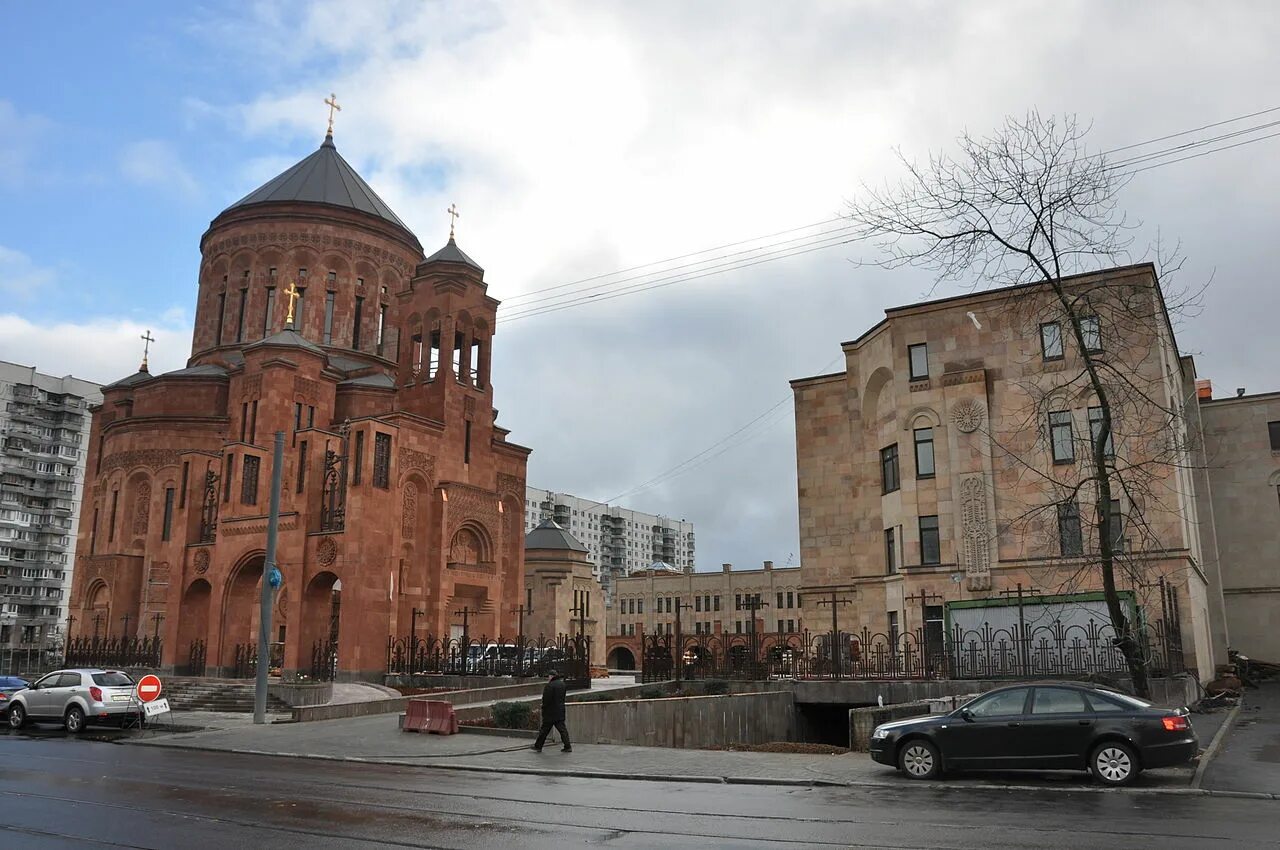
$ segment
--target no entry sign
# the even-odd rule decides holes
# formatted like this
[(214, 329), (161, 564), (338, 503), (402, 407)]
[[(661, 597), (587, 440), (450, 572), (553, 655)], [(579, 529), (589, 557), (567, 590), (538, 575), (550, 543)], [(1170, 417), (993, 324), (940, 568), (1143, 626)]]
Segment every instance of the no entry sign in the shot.
[(140, 679), (137, 684), (137, 691), (139, 699), (144, 703), (149, 703), (156, 699), (160, 696), (162, 689), (161, 681), (157, 676), (148, 674)]

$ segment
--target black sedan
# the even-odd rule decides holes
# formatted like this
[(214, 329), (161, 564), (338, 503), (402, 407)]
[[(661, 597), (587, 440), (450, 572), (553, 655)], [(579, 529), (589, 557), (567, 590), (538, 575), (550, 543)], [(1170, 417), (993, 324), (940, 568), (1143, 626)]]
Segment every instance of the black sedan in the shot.
[(1194, 759), (1200, 748), (1186, 709), (1164, 710), (1136, 698), (1108, 689), (1073, 682), (1002, 687), (988, 692), (953, 712), (887, 723), (874, 729), (869, 752), (875, 761), (896, 767), (913, 779), (937, 778), (946, 770), (1086, 769), (1103, 785), (1127, 785), (1144, 769), (1174, 766)]

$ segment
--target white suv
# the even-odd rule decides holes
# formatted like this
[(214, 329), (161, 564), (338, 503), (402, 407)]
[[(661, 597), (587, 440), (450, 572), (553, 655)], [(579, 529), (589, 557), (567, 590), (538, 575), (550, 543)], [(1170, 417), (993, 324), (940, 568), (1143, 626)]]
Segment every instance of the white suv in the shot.
[(96, 669), (58, 670), (43, 677), (25, 689), (13, 694), (8, 701), (8, 721), (11, 729), (20, 729), (32, 720), (62, 723), (68, 733), (77, 734), (90, 724), (117, 725), (123, 727), (143, 724), (143, 707), (136, 693), (136, 684), (126, 673)]

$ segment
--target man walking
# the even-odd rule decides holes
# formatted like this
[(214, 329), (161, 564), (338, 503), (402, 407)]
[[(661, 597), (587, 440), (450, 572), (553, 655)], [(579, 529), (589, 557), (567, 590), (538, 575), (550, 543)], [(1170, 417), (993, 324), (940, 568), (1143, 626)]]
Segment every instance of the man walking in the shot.
[(570, 741), (565, 723), (566, 712), (565, 705), (567, 683), (556, 673), (552, 673), (543, 691), (541, 709), (542, 724), (539, 735), (533, 746), (534, 752), (541, 752), (546, 739), (553, 726), (558, 731), (562, 745), (562, 752), (572, 752)]

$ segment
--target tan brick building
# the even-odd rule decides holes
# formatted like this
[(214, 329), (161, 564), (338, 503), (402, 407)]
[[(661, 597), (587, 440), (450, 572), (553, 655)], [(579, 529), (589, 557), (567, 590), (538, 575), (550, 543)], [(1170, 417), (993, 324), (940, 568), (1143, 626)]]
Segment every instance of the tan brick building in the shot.
[(764, 561), (761, 569), (735, 570), (731, 564), (724, 564), (719, 572), (688, 572), (660, 563), (617, 580), (615, 594), (608, 615), (608, 666), (621, 669), (633, 669), (640, 656), (640, 640), (644, 634), (675, 634), (678, 610), (682, 634), (687, 636), (748, 633), (752, 631), (752, 599), (755, 600), (754, 631), (793, 634), (805, 628), (801, 595), (801, 569), (797, 567), (775, 568), (772, 561)]
[(527, 642), (551, 641), (562, 635), (583, 635), (590, 640), (590, 664), (602, 664), (605, 650), (606, 611), (604, 590), (594, 574), (588, 548), (554, 521), (549, 519), (542, 522), (526, 535), (525, 562), (524, 637)]
[[(1086, 382), (1080, 382), (1082, 358), (1048, 288), (1032, 284), (888, 309), (884, 320), (843, 347), (846, 362), (840, 372), (792, 381), (796, 413), (799, 519), (806, 622), (827, 621), (830, 609), (815, 606), (834, 594), (851, 602), (839, 608), (840, 629), (885, 635), (942, 624), (950, 602), (997, 599), (1020, 584), (1041, 594), (1087, 593), (1101, 588), (1098, 568), (1089, 568), (1087, 528), (1094, 522), (1088, 468), (1098, 409)], [(1118, 407), (1112, 454), (1140, 466), (1158, 450), (1169, 464), (1152, 471), (1139, 498), (1120, 492), (1111, 507), (1124, 549), (1119, 580), (1149, 616), (1161, 616), (1156, 584), (1162, 577), (1171, 591), (1186, 666), (1211, 675), (1215, 659), (1226, 660), (1210, 633), (1210, 598), (1217, 592), (1216, 559), (1202, 554), (1191, 459), (1181, 440), (1167, 441), (1148, 426), (1158, 419), (1142, 398), (1172, 409), (1194, 401), (1194, 372), (1178, 354), (1152, 266), (1140, 265), (1069, 279), (1068, 288), (1084, 307), (1084, 339), (1124, 368), (1107, 377), (1132, 409)]]
[(482, 271), (453, 241), (427, 258), (417, 238), (339, 155), (330, 134), (317, 151), (218, 215), (201, 239), (195, 325), (188, 367), (158, 376), (142, 370), (103, 389), (103, 404), (94, 411), (72, 604), (77, 635), (162, 635), (165, 667), (225, 672), (234, 666), (238, 648), (255, 644), (275, 431), (287, 434), (278, 561), (285, 581), (276, 596), (272, 627), (285, 673), (308, 672), (314, 655), (332, 642), (340, 677), (371, 677), (382, 673), (389, 636), (408, 635), (413, 618), (420, 633), (460, 636), (466, 609), (471, 636), (515, 632), (515, 607), (523, 597), (523, 526), (527, 449), (506, 441), (507, 431), (496, 424), (490, 368), (497, 301), (488, 295)]

